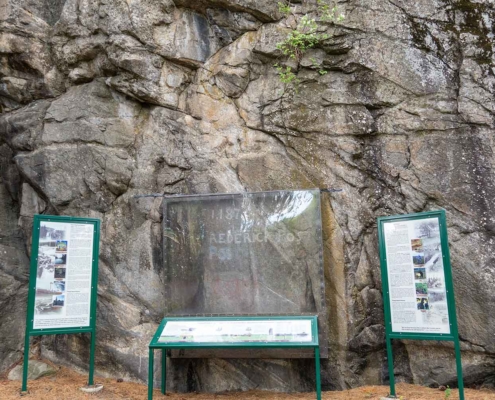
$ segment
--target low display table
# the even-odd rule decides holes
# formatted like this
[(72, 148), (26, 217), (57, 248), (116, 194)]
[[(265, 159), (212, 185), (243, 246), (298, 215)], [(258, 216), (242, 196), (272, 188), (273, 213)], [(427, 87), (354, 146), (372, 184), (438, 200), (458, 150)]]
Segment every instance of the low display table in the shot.
[(149, 346), (148, 400), (153, 400), (154, 352), (157, 348), (162, 350), (161, 393), (166, 394), (166, 349), (204, 349), (289, 348), (314, 348), (316, 375), (316, 388), (317, 400), (321, 400), (320, 359), (317, 320), (317, 316), (249, 317), (184, 317), (164, 318), (157, 330)]

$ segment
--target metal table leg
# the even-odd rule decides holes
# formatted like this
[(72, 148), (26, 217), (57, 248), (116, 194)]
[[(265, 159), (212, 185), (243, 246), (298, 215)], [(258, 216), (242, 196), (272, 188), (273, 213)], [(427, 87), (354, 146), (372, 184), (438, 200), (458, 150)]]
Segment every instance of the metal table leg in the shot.
[(152, 400), (153, 396), (153, 386), (154, 366), (154, 349), (150, 347), (149, 350), (149, 358), (148, 387), (148, 400)]
[(321, 382), (320, 361), (320, 352), (319, 347), (315, 347), (315, 360), (316, 380), (316, 390), (317, 400), (321, 400)]
[(162, 394), (166, 394), (166, 349), (164, 348), (162, 348), (162, 358), (161, 385), (161, 390)]

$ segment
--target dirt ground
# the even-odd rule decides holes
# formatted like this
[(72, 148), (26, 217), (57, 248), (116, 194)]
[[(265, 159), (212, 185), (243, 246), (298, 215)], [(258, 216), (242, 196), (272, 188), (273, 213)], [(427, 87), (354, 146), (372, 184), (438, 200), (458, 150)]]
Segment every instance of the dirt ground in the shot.
[[(126, 382), (119, 382), (115, 379), (96, 378), (94, 382), (104, 384), (103, 390), (96, 394), (85, 394), (78, 389), (87, 383), (87, 377), (69, 369), (61, 367), (55, 375), (28, 382), (28, 394), (21, 397), (20, 392), (20, 382), (0, 379), (0, 400), (26, 399), (49, 400), (66, 400), (103, 399), (114, 400), (118, 399), (133, 400), (147, 400), (147, 387), (141, 384)], [(168, 394), (164, 397), (159, 390), (155, 390), (153, 398), (157, 400), (231, 400), (252, 400), (256, 399), (273, 400), (280, 400), (284, 399), (315, 400), (315, 393), (302, 393), (290, 394), (271, 392), (257, 391), (210, 394), (197, 393), (189, 394)], [(406, 384), (397, 384), (397, 394), (404, 400), (455, 400), (459, 399), (457, 390), (452, 390), (449, 396), (441, 390)], [(346, 391), (334, 392), (324, 392), (322, 396), (323, 400), (369, 400), (380, 399), (388, 394), (388, 386), (367, 386)], [(495, 400), (495, 391), (466, 389), (465, 394), (466, 400)]]

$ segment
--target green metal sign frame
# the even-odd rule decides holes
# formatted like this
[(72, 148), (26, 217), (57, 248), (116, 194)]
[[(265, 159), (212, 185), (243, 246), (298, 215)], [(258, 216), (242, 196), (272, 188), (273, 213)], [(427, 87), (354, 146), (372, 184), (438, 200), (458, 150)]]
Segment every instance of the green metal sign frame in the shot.
[[(100, 219), (63, 216), (35, 215), (33, 225), (29, 286), (27, 310), (24, 356), (22, 384), (21, 392), (27, 392), (27, 382), (29, 355), (30, 339), (33, 336), (60, 334), (91, 333), (88, 385), (93, 386), (95, 346), (97, 292), (99, 245), (100, 233)], [(48, 222), (87, 224), (93, 225), (92, 279), (91, 284), (90, 315), (89, 325), (80, 327), (60, 328), (34, 329), (35, 298), (38, 263), (40, 228), (40, 224), (45, 221)]]
[[(382, 217), (378, 217), (378, 233), (381, 269), (384, 303), (384, 307), (386, 331), (386, 340), (387, 356), (390, 384), (390, 393), (389, 397), (396, 398), (392, 343), (393, 338), (394, 339), (450, 341), (454, 342), (459, 393), (460, 400), (464, 400), (464, 389), (460, 346), (452, 274), (448, 242), (446, 216), (444, 210), (433, 211), (411, 214)], [(385, 223), (416, 220), (431, 219), (438, 219), (440, 230), (440, 238), (445, 278), (445, 284), (450, 330), (450, 334), (440, 333), (423, 333), (393, 332), (392, 325), (388, 276), (388, 266), (386, 256), (386, 247), (384, 229)]]
[[(166, 363), (167, 349), (215, 349), (228, 348), (233, 349), (258, 348), (314, 348), (315, 356), (316, 382), (316, 388), (317, 400), (321, 400), (320, 352), (319, 345), (317, 316), (268, 316), (264, 317), (260, 316), (236, 316), (231, 317), (182, 317), (164, 318), (162, 321), (149, 345), (149, 366), (148, 389), (148, 400), (152, 400), (153, 394), (154, 360), (154, 351), (160, 348), (162, 352), (161, 388), (161, 393), (166, 394)], [(171, 321), (182, 321), (180, 322), (193, 321), (195, 322), (202, 321), (271, 321), (272, 320), (282, 321), (285, 320), (307, 320), (311, 322), (311, 342), (278, 342), (274, 341), (258, 342), (230, 342), (226, 343), (218, 342), (213, 343), (193, 342), (159, 342), (159, 339), (167, 323)]]

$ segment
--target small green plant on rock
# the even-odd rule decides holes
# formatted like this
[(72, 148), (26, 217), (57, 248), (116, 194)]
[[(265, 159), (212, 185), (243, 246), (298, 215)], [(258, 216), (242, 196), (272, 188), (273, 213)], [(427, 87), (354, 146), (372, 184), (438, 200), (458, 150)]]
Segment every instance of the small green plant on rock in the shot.
[(334, 7), (331, 8), (329, 4), (324, 0), (317, 0), (318, 8), (318, 10), (321, 15), (321, 20), (327, 22), (333, 22), (335, 21), (340, 22), (344, 20), (345, 18), (343, 14), (339, 14), (336, 18), (337, 9), (338, 8)]
[(311, 58), (312, 65), (316, 68), (318, 68), (318, 71), (320, 75), (324, 75), (328, 73), (328, 71), (320, 67), (320, 66), (315, 58)]
[(328, 39), (330, 35), (324, 34), (320, 34), (317, 32), (318, 26), (314, 18), (310, 18), (308, 15), (304, 15), (301, 20), (297, 28), (290, 32), (285, 39), (277, 44), (277, 48), (282, 51), (283, 54), (299, 62), (304, 54), (308, 49), (313, 48), (324, 40)]
[(285, 2), (280, 1), (276, 4), (278, 5), (279, 12), (286, 15), (290, 14), (291, 10), (290, 5), (290, 1), (289, 3), (285, 3)]
[(296, 75), (295, 74), (289, 66), (281, 66), (278, 64), (274, 65), (278, 73), (280, 81), (285, 84), (298, 84), (299, 82)]
[[(289, 32), (283, 41), (277, 43), (276, 47), (282, 52), (282, 54), (297, 64), (294, 69), (288, 66), (281, 66), (278, 62), (274, 66), (279, 76), (280, 81), (286, 85), (290, 85), (296, 88), (300, 82), (297, 78), (296, 73), (299, 67), (299, 63), (304, 55), (308, 50), (316, 47), (326, 40), (330, 38), (329, 34), (319, 32), (319, 21), (323, 22), (332, 23), (342, 21), (344, 17), (343, 13), (336, 17), (336, 7), (331, 7), (327, 0), (317, 0), (317, 8), (314, 17), (306, 14), (300, 18), (296, 28)], [(278, 1), (279, 12), (287, 16), (292, 13), (291, 5), (290, 1)], [(312, 59), (313, 66), (317, 68), (320, 75), (324, 75), (328, 72), (317, 64), (316, 60)]]

